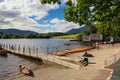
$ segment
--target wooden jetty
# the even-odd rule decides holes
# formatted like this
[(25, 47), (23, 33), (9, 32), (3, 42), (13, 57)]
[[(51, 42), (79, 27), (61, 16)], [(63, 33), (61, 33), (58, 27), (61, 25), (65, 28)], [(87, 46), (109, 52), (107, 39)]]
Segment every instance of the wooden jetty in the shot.
[(7, 55), (8, 51), (3, 49), (0, 50), (0, 55)]
[(14, 49), (4, 48), (7, 50), (11, 53), (16, 55), (20, 55), (26, 57), (38, 59), (42, 59), (56, 63), (70, 68), (76, 69), (80, 69), (81, 66), (77, 64), (72, 63), (58, 58), (56, 57), (55, 56), (55, 55), (46, 54), (42, 53), (31, 53), (31, 51), (27, 52), (19, 50), (20, 49), (16, 50)]

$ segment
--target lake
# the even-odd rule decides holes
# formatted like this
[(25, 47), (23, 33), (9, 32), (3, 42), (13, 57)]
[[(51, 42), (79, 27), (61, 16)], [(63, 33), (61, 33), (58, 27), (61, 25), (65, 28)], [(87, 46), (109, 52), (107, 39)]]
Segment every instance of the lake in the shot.
[[(20, 46), (19, 45), (22, 47), (25, 46), (26, 48), (29, 47), (33, 48), (33, 46), (37, 48), (38, 48), (40, 54), (41, 53), (50, 53), (61, 50), (69, 49), (78, 47), (82, 47), (82, 45), (78, 45), (78, 43), (74, 41), (70, 41), (69, 39), (0, 39), (0, 44), (4, 44)], [(33, 62), (29, 62), (31, 61), (25, 59), (12, 54), (8, 54), (7, 56), (0, 56), (0, 79), (4, 79), (14, 75), (20, 74), (19, 67), (17, 67), (21, 64), (23, 64), (29, 66), (31, 69), (37, 67), (35, 66), (39, 65)]]
[(24, 46), (28, 49), (29, 46), (32, 50), (34, 48), (32, 47), (38, 48), (40, 54), (41, 53), (50, 53), (61, 50), (69, 49), (78, 47), (82, 47), (82, 45), (80, 45), (75, 41), (70, 41), (70, 39), (0, 39), (0, 44), (16, 45), (17, 48), (20, 44), (21, 48)]

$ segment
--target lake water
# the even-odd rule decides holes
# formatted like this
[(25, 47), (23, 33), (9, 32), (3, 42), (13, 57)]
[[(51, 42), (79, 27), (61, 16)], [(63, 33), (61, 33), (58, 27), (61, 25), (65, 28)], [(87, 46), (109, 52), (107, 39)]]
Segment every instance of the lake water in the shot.
[[(19, 46), (19, 44), (22, 48), (23, 46), (28, 47), (28, 46), (32, 48), (33, 48), (33, 46), (37, 48), (38, 48), (40, 54), (41, 53), (51, 53), (59, 50), (72, 49), (70, 48), (83, 47), (80, 45), (76, 44), (76, 42), (71, 41), (68, 39), (0, 39), (0, 44), (5, 44), (6, 46), (6, 44)], [(17, 67), (21, 64), (27, 65), (28, 66), (32, 68), (34, 68), (38, 65), (34, 63), (20, 57), (16, 56), (12, 54), (8, 54), (7, 56), (0, 56), (0, 80), (7, 78), (11, 76), (16, 75), (20, 73), (18, 70), (19, 70), (19, 67)], [(66, 44), (72, 44), (70, 45), (64, 45)]]
[[(1, 39), (0, 42), (0, 44), (5, 44), (6, 46), (6, 44), (10, 45), (8, 44), (12, 45), (16, 45), (17, 48), (20, 44), (21, 48), (24, 46), (25, 46), (27, 50), (28, 48), (29, 46), (32, 50), (34, 48), (32, 47), (38, 48), (40, 54), (41, 53), (50, 53), (61, 50), (69, 49), (79, 47), (81, 47), (81, 45), (76, 45), (78, 44), (74, 41), (70, 41), (69, 39)], [(66, 44), (72, 44), (70, 45), (64, 45)]]
[(19, 65), (23, 64), (24, 65), (29, 66), (30, 69), (32, 69), (38, 66), (38, 64), (33, 63), (35, 62), (30, 62), (29, 60), (16, 56), (12, 54), (9, 54), (8, 52), (7, 56), (0, 56), (0, 80), (3, 80), (12, 76), (20, 74), (19, 67)]

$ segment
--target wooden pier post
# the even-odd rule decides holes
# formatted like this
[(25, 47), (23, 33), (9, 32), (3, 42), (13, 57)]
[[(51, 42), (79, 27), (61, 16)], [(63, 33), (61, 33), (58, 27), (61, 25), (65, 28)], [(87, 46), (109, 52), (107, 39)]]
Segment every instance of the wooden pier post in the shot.
[(38, 60), (38, 48), (36, 48), (36, 64)]
[(6, 48), (8, 48), (8, 44), (6, 44)]
[(31, 57), (31, 48), (28, 46), (29, 57), (29, 61)]
[(49, 47), (47, 47), (47, 54), (49, 54)]
[(24, 45), (23, 48), (23, 56), (25, 56), (25, 50), (26, 50)]
[(18, 45), (18, 53), (20, 53), (20, 49), (21, 51), (20, 46), (20, 45)]
[(33, 50), (32, 53), (35, 53), (35, 46), (33, 46)]
[[(33, 48), (32, 51), (33, 57), (35, 53), (35, 46), (31, 47)], [(35, 59), (34, 57), (33, 60)]]
[(5, 48), (5, 42), (3, 45), (3, 48)]
[(11, 47), (9, 43), (8, 49), (11, 51)]
[(0, 43), (0, 49), (2, 49), (2, 45)]
[(15, 54), (15, 45), (13, 45), (13, 48)]

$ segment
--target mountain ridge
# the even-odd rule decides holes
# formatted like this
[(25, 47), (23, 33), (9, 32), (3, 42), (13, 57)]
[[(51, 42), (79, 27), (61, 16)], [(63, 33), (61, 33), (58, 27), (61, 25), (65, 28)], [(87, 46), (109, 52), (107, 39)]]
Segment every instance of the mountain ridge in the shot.
[(28, 30), (24, 30), (14, 29), (0, 29), (0, 32), (8, 34), (36, 34), (38, 32)]
[(85, 25), (84, 27), (76, 28), (78, 29), (73, 28), (66, 32), (66, 33), (70, 34), (74, 34), (81, 33), (83, 31), (87, 30), (87, 27)]

